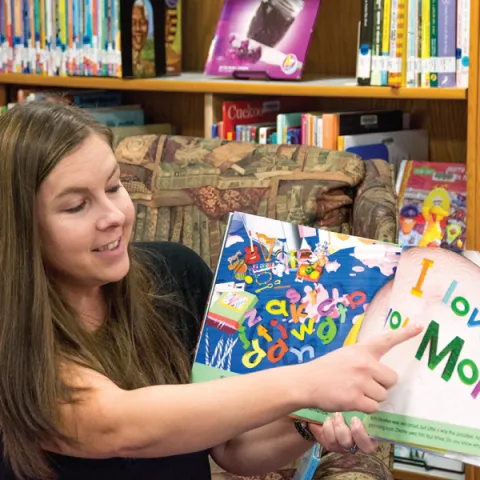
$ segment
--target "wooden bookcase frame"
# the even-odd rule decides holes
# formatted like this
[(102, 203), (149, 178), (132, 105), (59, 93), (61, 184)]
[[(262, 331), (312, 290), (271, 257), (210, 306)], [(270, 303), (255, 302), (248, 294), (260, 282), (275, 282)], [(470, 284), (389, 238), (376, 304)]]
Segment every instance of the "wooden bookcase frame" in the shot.
[[(130, 80), (86, 77), (51, 77), (17, 74), (0, 74), (0, 105), (5, 105), (19, 88), (46, 87), (54, 89), (70, 88), (119, 90), (124, 92), (126, 101), (141, 103), (151, 121), (174, 123), (180, 135), (210, 136), (212, 124), (220, 119), (222, 99), (236, 97), (261, 96), (291, 96), (312, 98), (312, 110), (319, 107), (378, 108), (398, 107), (411, 111), (415, 125), (428, 128), (430, 135), (430, 156), (432, 160), (466, 163), (468, 170), (467, 225), (467, 248), (480, 250), (480, 195), (475, 194), (480, 185), (480, 47), (479, 42), (480, 8), (478, 0), (471, 0), (471, 39), (469, 88), (429, 89), (418, 88), (358, 87), (355, 83), (357, 28), (361, 7), (361, 0), (322, 0), (306, 61), (304, 79), (298, 82), (246, 81), (212, 78), (206, 78), (202, 73), (223, 0), (183, 0), (182, 22), (183, 40), (183, 68), (185, 73), (178, 77)], [(422, 480), (425, 476), (396, 470), (395, 477), (399, 480)], [(480, 469), (467, 467), (466, 480), (480, 480)]]

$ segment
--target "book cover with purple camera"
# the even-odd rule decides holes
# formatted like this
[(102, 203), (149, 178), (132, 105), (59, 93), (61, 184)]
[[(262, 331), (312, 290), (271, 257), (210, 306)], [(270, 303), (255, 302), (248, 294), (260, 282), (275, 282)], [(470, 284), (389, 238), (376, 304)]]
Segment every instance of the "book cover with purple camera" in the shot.
[(242, 78), (263, 77), (274, 79), (299, 79), (302, 75), (306, 54), (321, 0), (225, 0), (215, 35), (211, 45), (204, 72), (206, 75), (231, 76)]

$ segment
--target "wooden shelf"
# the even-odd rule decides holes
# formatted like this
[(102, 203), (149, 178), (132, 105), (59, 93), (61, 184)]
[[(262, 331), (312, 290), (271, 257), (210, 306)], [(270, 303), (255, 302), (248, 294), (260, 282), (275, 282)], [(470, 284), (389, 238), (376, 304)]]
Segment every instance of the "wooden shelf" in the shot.
[(458, 88), (439, 89), (427, 88), (358, 87), (353, 77), (322, 77), (306, 76), (306, 80), (289, 82), (283, 81), (239, 80), (217, 77), (209, 77), (199, 73), (185, 73), (177, 77), (166, 77), (151, 79), (123, 79), (99, 77), (68, 77), (44, 76), (25, 74), (0, 74), (0, 84), (10, 84), (30, 86), (68, 88), (85, 88), (164, 92), (199, 93), (245, 95), (267, 95), (321, 97), (409, 99), (442, 100), (467, 100), (467, 90)]

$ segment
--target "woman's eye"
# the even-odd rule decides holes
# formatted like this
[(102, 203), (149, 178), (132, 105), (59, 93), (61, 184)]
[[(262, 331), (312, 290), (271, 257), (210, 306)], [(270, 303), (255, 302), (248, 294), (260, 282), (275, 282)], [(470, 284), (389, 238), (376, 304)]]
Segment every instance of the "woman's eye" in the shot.
[(82, 203), (76, 206), (66, 210), (66, 212), (71, 213), (75, 213), (80, 211), (84, 208), (85, 204), (85, 202), (82, 202)]
[(119, 184), (115, 186), (108, 190), (109, 193), (114, 193), (118, 191), (121, 187), (121, 184)]

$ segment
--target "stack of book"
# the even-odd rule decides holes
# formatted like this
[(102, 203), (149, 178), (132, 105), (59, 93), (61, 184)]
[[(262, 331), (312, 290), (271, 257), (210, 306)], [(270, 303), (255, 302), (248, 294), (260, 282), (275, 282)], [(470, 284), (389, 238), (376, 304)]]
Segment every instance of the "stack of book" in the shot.
[(393, 86), (391, 87), (468, 88), (469, 75), (470, 25), (471, 0), (362, 0), (362, 16), (359, 27), (359, 42), (357, 58), (357, 85)]
[(177, 75), (181, 73), (181, 0), (170, 2), (158, 0), (1, 0), (0, 5), (0, 73), (29, 73), (52, 76), (107, 76), (114, 77), (131, 76), (155, 76), (159, 72)]

